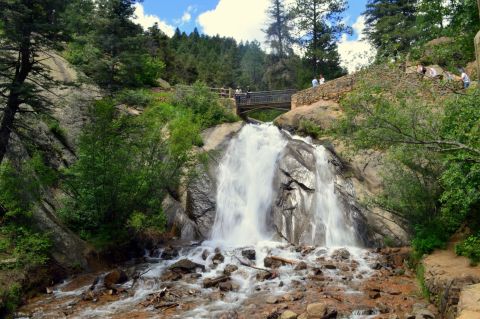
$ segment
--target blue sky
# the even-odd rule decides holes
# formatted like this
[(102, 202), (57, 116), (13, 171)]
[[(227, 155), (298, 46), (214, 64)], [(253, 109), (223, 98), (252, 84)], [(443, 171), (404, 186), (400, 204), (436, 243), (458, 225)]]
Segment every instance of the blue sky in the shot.
[[(196, 26), (201, 33), (211, 35), (218, 35), (232, 37), (239, 41), (256, 40), (263, 43), (265, 39), (262, 30), (267, 24), (267, 17), (266, 12), (271, 0), (145, 0), (141, 3), (136, 5), (137, 22), (146, 28), (150, 26), (155, 22), (159, 23), (161, 29), (169, 35), (172, 35), (176, 27), (183, 31), (190, 33)], [(343, 35), (339, 43), (339, 51), (344, 65), (352, 72), (359, 64), (366, 63), (364, 51), (368, 51), (370, 57), (373, 51), (371, 47), (363, 41), (364, 22), (360, 16), (365, 9), (367, 0), (349, 0), (349, 7), (344, 16), (349, 25), (355, 30), (353, 35)], [(286, 4), (293, 4), (296, 0), (284, 0)]]

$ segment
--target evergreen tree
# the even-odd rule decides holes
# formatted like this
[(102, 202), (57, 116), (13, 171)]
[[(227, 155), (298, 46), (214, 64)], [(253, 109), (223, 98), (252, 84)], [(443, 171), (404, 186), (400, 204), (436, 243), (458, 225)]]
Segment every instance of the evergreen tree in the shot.
[(267, 41), (272, 51), (273, 55), (281, 59), (293, 54), (292, 46), (294, 42), (292, 35), (292, 24), (291, 26), (292, 15), (286, 11), (285, 7), (282, 0), (272, 0), (271, 6), (268, 10), (268, 14), (271, 21), (267, 29), (265, 30)]
[[(164, 66), (162, 61), (149, 54), (146, 44), (147, 40), (140, 25), (135, 24), (132, 20), (134, 13), (134, 6), (135, 0), (97, 0), (95, 9), (90, 18), (92, 27), (87, 30), (88, 34), (76, 34), (69, 56), (77, 58), (68, 60), (77, 65), (100, 86), (111, 91), (115, 91), (124, 87), (140, 87), (146, 85), (154, 85)], [(72, 12), (74, 20), (76, 14)]]
[(418, 39), (418, 32), (416, 27), (417, 13), (417, 0), (369, 0), (365, 13), (366, 19), (366, 33), (368, 38), (373, 44), (377, 48), (379, 57), (395, 57), (409, 51), (411, 47)]
[(19, 121), (17, 114), (27, 112), (41, 113), (48, 111), (49, 102), (38, 93), (42, 90), (48, 89), (54, 83), (48, 73), (49, 68), (42, 62), (49, 55), (47, 50), (56, 48), (55, 44), (62, 30), (59, 15), (64, 10), (64, 0), (12, 0), (8, 1), (2, 0), (0, 4), (0, 18), (2, 29), (0, 33), (0, 112), (1, 116), (0, 129), (0, 163), (2, 162), (6, 154), (11, 135)]
[(345, 0), (296, 0), (296, 6), (293, 11), (297, 20), (297, 24), (298, 28), (301, 33), (298, 40), (306, 49), (306, 57), (313, 68), (312, 77), (321, 71), (326, 77), (332, 78), (343, 72), (339, 65), (339, 57), (336, 43), (343, 32), (349, 32), (350, 30), (342, 21), (342, 13), (347, 9), (347, 4)]

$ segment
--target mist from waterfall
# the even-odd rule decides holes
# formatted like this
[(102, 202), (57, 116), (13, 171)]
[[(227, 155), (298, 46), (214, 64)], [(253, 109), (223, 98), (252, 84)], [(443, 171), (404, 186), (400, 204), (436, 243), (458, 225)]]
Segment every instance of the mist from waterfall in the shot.
[(217, 195), (217, 211), (211, 239), (233, 246), (242, 246), (255, 244), (262, 240), (268, 239), (269, 235), (266, 225), (267, 215), (270, 211), (274, 194), (272, 184), (277, 160), (287, 142), (278, 128), (272, 125), (246, 125), (239, 134), (230, 144), (219, 168)]
[[(261, 241), (273, 239), (273, 231), (267, 224), (268, 216), (271, 212), (275, 191), (273, 187), (273, 182), (278, 160), (288, 142), (288, 138), (275, 126), (268, 124), (260, 125), (246, 125), (236, 138), (232, 140), (219, 166), (218, 181), (216, 200), (217, 204), (215, 220), (212, 235), (212, 240), (228, 246), (238, 247), (257, 244)], [(316, 164), (316, 188), (310, 209), (313, 217), (316, 231), (324, 234), (326, 247), (347, 246), (356, 246), (355, 231), (348, 224), (344, 213), (335, 192), (335, 175), (329, 160), (327, 150), (322, 146), (313, 145), (305, 140), (301, 139), (313, 146)]]

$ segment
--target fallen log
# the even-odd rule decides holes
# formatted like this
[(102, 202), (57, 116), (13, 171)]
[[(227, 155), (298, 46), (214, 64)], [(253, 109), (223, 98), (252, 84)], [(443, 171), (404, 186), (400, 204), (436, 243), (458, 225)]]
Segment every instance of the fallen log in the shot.
[(299, 261), (291, 260), (282, 257), (274, 256), (268, 256), (273, 260), (274, 260), (284, 263), (282, 264), (287, 264), (294, 265), (299, 263)]
[(235, 256), (235, 258), (239, 261), (241, 265), (247, 267), (258, 270), (268, 272), (268, 273), (272, 273), (272, 271), (267, 269), (254, 266), (246, 262)]

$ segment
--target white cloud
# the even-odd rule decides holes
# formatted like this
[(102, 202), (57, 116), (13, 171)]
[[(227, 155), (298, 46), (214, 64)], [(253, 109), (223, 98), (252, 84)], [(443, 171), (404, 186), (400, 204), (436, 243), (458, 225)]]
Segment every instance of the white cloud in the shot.
[(198, 23), (202, 28), (204, 33), (208, 35), (216, 35), (232, 37), (238, 41), (256, 40), (264, 43), (265, 36), (262, 30), (266, 27), (267, 19), (266, 11), (270, 5), (270, 0), (220, 0), (215, 9), (200, 14), (198, 18)]
[(181, 20), (182, 23), (186, 23), (190, 22), (192, 17), (190, 13), (189, 12), (185, 12), (182, 17)]
[(164, 21), (160, 20), (157, 16), (153, 15), (145, 14), (143, 5), (139, 3), (135, 3), (134, 8), (135, 6), (135, 18), (133, 21), (141, 25), (145, 29), (146, 29), (152, 26), (156, 23), (158, 23), (159, 28), (166, 34), (170, 37), (174, 35), (175, 28)]
[(373, 60), (376, 54), (375, 48), (367, 40), (365, 36), (365, 17), (360, 15), (352, 26), (354, 32), (357, 36), (357, 40), (349, 40), (346, 34), (343, 34), (338, 44), (338, 49), (341, 59), (341, 65), (347, 69), (350, 74), (358, 70), (362, 67), (369, 65)]

